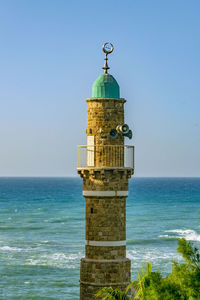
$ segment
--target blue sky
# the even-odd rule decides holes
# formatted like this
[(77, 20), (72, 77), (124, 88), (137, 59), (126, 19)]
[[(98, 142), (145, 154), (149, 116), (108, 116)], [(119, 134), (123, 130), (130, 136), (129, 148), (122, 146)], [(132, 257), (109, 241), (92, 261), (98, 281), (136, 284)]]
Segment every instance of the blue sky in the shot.
[(115, 0), (103, 1), (87, 0), (83, 1), (41, 0), (19, 1), (0, 0), (0, 160), (0, 176), (76, 176), (76, 145), (86, 143), (86, 130), (87, 107), (85, 99), (91, 96), (92, 84), (102, 72), (101, 68), (104, 63), (104, 56), (101, 48), (103, 43), (109, 41), (114, 44), (115, 50), (109, 58), (110, 72), (120, 84), (121, 96), (127, 99), (126, 108), (126, 121), (133, 130), (133, 138), (131, 142), (136, 148), (136, 176), (200, 176), (200, 17), (200, 1), (173, 0), (163, 1), (157, 0), (145, 1), (141, 0), (121, 1)]

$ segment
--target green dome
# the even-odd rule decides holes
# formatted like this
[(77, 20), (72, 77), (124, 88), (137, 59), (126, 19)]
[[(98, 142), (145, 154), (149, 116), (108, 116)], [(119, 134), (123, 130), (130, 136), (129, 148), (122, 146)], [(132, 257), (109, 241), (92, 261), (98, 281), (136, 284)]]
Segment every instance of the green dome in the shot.
[(102, 74), (97, 78), (92, 87), (92, 98), (120, 98), (120, 91), (119, 86), (117, 82), (113, 76), (109, 74)]

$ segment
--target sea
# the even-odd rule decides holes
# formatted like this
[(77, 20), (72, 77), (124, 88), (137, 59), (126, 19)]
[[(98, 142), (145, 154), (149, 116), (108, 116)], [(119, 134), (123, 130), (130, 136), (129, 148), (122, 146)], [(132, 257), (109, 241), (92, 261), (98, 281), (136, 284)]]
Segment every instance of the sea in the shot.
[[(0, 299), (12, 300), (17, 299), (23, 300), (36, 299), (64, 299), (72, 300), (79, 299), (79, 281), (80, 259), (84, 254), (85, 201), (82, 195), (82, 180), (78, 178), (12, 178), (0, 178)], [(171, 271), (172, 259), (181, 262), (181, 258), (176, 251), (178, 238), (184, 237), (200, 249), (200, 178), (132, 178), (129, 184), (129, 196), (127, 200), (127, 257), (132, 261), (132, 280), (137, 279), (137, 272), (142, 270), (147, 262), (151, 262), (154, 270), (160, 270), (164, 277)]]

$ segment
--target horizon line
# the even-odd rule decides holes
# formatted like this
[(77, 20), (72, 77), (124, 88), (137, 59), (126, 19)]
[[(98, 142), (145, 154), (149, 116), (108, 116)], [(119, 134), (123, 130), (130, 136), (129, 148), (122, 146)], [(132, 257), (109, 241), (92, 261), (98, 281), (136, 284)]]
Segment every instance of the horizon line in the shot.
[[(65, 175), (67, 176), (48, 175), (0, 175), (0, 178), (81, 178), (77, 175), (73, 175), (71, 176)], [(135, 176), (131, 179), (138, 178), (200, 178), (200, 176)]]

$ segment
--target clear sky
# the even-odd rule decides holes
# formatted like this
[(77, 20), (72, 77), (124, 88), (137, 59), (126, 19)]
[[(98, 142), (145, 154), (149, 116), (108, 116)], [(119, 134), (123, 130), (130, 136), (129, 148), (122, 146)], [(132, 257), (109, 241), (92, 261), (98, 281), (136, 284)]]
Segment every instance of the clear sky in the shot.
[(101, 68), (104, 63), (104, 55), (101, 49), (103, 43), (108, 41), (114, 44), (115, 50), (109, 58), (110, 73), (115, 77), (121, 87), (121, 97), (127, 98), (126, 109), (126, 121), (133, 130), (133, 138), (131, 142), (136, 148), (136, 176), (200, 176), (200, 4), (200, 0), (170, 0), (166, 1), (156, 0), (120, 0), (99, 1), (95, 0), (28, 0), (0, 0), (0, 176), (74, 176), (76, 172), (76, 145), (86, 143), (86, 127), (87, 107), (85, 99), (91, 96), (92, 83), (102, 72)]

